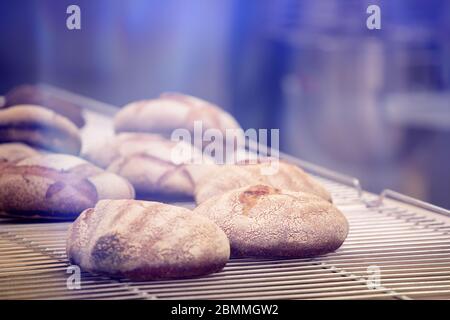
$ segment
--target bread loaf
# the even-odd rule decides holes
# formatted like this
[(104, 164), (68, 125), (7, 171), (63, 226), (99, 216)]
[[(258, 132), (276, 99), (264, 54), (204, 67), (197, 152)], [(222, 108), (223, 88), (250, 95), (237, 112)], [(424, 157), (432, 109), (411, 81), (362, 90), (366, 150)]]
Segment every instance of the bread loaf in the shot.
[[(249, 164), (242, 163), (242, 164), (211, 166), (207, 174), (201, 173), (199, 180), (194, 178), (198, 176), (195, 172), (196, 168), (186, 168), (193, 178), (195, 186), (195, 200), (199, 204), (214, 196), (230, 190), (239, 188), (250, 185), (261, 184), (272, 186), (279, 189), (311, 193), (324, 199), (331, 202), (332, 198), (329, 192), (300, 168), (296, 166), (280, 160), (276, 165), (272, 162), (268, 162)], [(273, 171), (269, 171), (270, 174), (265, 174), (264, 169), (270, 169), (271, 164), (274, 164)]]
[(207, 200), (194, 209), (194, 213), (210, 218), (223, 229), (230, 241), (232, 256), (277, 257), (301, 258), (314, 256), (334, 251), (342, 245), (348, 233), (348, 224), (343, 214), (328, 201), (309, 193), (286, 191), (263, 185), (257, 185), (234, 190), (218, 195)]
[(201, 152), (191, 145), (181, 142), (175, 142), (158, 135), (141, 133), (121, 133), (111, 139), (104, 144), (88, 150), (84, 155), (86, 159), (108, 170), (124, 177), (132, 183), (137, 193), (142, 196), (154, 194), (178, 197), (193, 196), (194, 185), (192, 180), (185, 168), (185, 163), (209, 163), (213, 161), (207, 157), (203, 158)]
[(44, 88), (36, 85), (20, 85), (10, 90), (5, 96), (5, 102), (4, 107), (10, 107), (18, 105), (38, 105), (49, 109), (71, 120), (74, 124), (80, 128), (84, 126), (85, 122), (82, 112), (82, 108), (81, 107), (59, 97), (53, 94)]
[(191, 277), (212, 273), (221, 270), (228, 260), (230, 251), (228, 239), (220, 228), (207, 218), (193, 214), (190, 210), (183, 208), (156, 202), (129, 200), (102, 200), (93, 208), (85, 210), (72, 225), (68, 233), (67, 248), (67, 255), (71, 263), (80, 266), (82, 270), (108, 275), (114, 277), (124, 277), (134, 280), (154, 280)]
[(40, 106), (28, 105), (21, 105), (0, 110), (0, 143), (7, 142), (21, 142), (31, 146), (44, 149), (55, 152), (78, 155), (81, 148), (81, 138), (77, 127), (71, 121), (64, 117)]
[(101, 199), (134, 199), (134, 189), (126, 180), (112, 173), (107, 172), (75, 156), (56, 154), (50, 154), (26, 158), (13, 165), (4, 167), (0, 171), (0, 211), (5, 215), (33, 218), (60, 219), (72, 219), (80, 214), (84, 209), (92, 207)]
[[(226, 133), (226, 129), (240, 129), (240, 126), (232, 116), (218, 107), (201, 99), (176, 93), (164, 93), (159, 99), (137, 101), (124, 106), (116, 115), (114, 120), (116, 132), (142, 132), (155, 133), (170, 137), (174, 130), (179, 129), (187, 129), (193, 136), (194, 130), (194, 121), (200, 121), (202, 126), (202, 130), (214, 129), (218, 130), (225, 137)], [(234, 143), (242, 143), (242, 137), (240, 131), (234, 134), (230, 133), (230, 136), (234, 137), (235, 142), (226, 142), (232, 145)], [(202, 141), (203, 146), (207, 145), (209, 141)]]

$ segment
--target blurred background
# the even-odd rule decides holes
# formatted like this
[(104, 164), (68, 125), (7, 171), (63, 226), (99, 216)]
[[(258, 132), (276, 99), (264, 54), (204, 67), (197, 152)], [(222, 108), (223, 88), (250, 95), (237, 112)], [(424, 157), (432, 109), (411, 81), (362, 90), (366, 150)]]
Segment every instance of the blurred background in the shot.
[[(17, 84), (45, 82), (119, 106), (136, 99), (156, 97), (161, 91), (179, 91), (209, 100), (230, 111), (245, 128), (280, 128), (281, 150), (337, 171), (360, 178), (364, 188), (377, 193), (384, 188), (390, 188), (450, 209), (450, 1), (446, 0), (215, 0), (134, 0), (130, 1), (112, 0), (59, 1), (45, 0), (17, 0), (0, 2), (0, 95)], [(368, 30), (366, 26), (366, 9), (371, 3), (381, 6), (381, 30)], [(66, 25), (66, 9), (72, 3), (81, 7), (81, 30), (67, 30)]]

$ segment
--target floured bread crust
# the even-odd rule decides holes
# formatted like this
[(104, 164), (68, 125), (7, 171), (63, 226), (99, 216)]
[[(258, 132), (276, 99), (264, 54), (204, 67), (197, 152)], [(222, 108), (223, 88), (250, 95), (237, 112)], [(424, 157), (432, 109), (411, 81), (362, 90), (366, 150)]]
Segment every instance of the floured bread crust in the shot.
[[(195, 97), (190, 96), (177, 93), (164, 93), (158, 99), (137, 101), (124, 106), (116, 115), (114, 120), (116, 132), (144, 132), (155, 133), (170, 137), (174, 130), (183, 128), (188, 130), (190, 133), (194, 133), (194, 121), (201, 121), (202, 125), (202, 130), (212, 129), (216, 129), (225, 135), (227, 129), (240, 129), (239, 124), (231, 115), (220, 108), (208, 102)], [(236, 133), (236, 138), (240, 143), (242, 138)]]
[(309, 193), (287, 191), (264, 185), (255, 185), (230, 191), (207, 200), (194, 209), (194, 213), (207, 217), (217, 223), (227, 235), (230, 241), (233, 256), (275, 257), (310, 257), (334, 251), (342, 245), (348, 233), (348, 224), (346, 219), (340, 211), (328, 201)]
[(36, 150), (24, 144), (20, 143), (4, 143), (0, 145), (0, 166), (2, 162), (3, 163), (15, 163), (26, 158), (39, 155), (40, 153)]
[(26, 158), (12, 165), (0, 169), (0, 210), (4, 215), (21, 217), (40, 218), (73, 219), (87, 208), (92, 207), (101, 199), (134, 199), (134, 190), (128, 181), (112, 173), (106, 172), (80, 158), (74, 156), (58, 154), (50, 154)]
[(7, 142), (21, 142), (31, 146), (44, 149), (55, 152), (78, 155), (81, 148), (81, 138), (77, 127), (68, 119), (48, 109), (34, 105), (18, 105), (16, 106), (0, 110), (0, 143)]
[(140, 133), (121, 133), (108, 141), (104, 144), (87, 151), (84, 155), (85, 158), (112, 172), (124, 177), (132, 183), (137, 193), (141, 195), (154, 194), (177, 196), (193, 196), (194, 185), (191, 176), (186, 172), (185, 164), (192, 163), (210, 163), (213, 161), (207, 157), (202, 157), (201, 152), (189, 144), (182, 142), (175, 142), (167, 139), (159, 135)]
[(72, 225), (69, 231), (67, 241), (67, 254), (71, 263), (80, 266), (83, 270), (95, 273), (105, 274), (114, 277), (125, 277), (134, 280), (154, 280), (191, 277), (207, 274), (221, 270), (228, 261), (230, 252), (228, 239), (221, 229), (207, 218), (194, 214), (188, 209), (156, 202), (129, 200), (103, 200), (98, 203), (95, 208), (85, 210)]
[[(201, 176), (198, 181), (194, 179), (195, 185), (195, 198), (198, 205), (214, 196), (227, 191), (250, 185), (261, 184), (272, 186), (279, 189), (310, 193), (320, 197), (331, 203), (332, 199), (329, 192), (300, 168), (296, 166), (282, 161), (276, 162), (268, 162), (249, 164), (244, 163), (240, 164), (212, 166), (208, 173)], [(272, 174), (263, 174), (265, 169), (267, 172)], [(193, 178), (196, 175), (192, 174)]]

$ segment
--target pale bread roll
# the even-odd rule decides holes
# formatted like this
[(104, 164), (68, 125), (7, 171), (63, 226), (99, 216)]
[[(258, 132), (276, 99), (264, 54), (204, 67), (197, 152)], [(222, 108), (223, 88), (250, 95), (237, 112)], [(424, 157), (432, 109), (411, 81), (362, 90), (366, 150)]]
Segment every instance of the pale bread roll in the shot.
[(187, 168), (193, 178), (195, 187), (195, 201), (199, 204), (218, 194), (235, 189), (250, 185), (263, 184), (286, 190), (311, 193), (324, 199), (331, 202), (332, 198), (329, 192), (299, 167), (283, 161), (269, 161), (260, 163), (223, 165), (209, 166), (208, 169), (199, 170), (194, 167)]
[(39, 151), (36, 150), (22, 143), (4, 143), (0, 145), (0, 163), (14, 163), (26, 158), (33, 156), (40, 155)]
[(0, 110), (0, 142), (21, 142), (29, 145), (33, 147), (40, 148), (55, 152), (78, 155), (81, 148), (81, 138), (78, 128), (68, 119), (48, 109), (34, 105), (20, 105)]
[(192, 178), (185, 169), (185, 164), (190, 164), (197, 167), (204, 163), (213, 163), (209, 157), (203, 157), (200, 151), (191, 145), (183, 142), (177, 142), (169, 140), (159, 135), (140, 133), (121, 133), (102, 144), (85, 152), (84, 157), (94, 163), (125, 178), (132, 183), (137, 193), (143, 195), (155, 194), (178, 197), (193, 196), (194, 186)]
[(134, 280), (154, 280), (191, 277), (208, 274), (221, 270), (228, 261), (230, 252), (228, 239), (221, 229), (210, 220), (202, 216), (193, 214), (191, 210), (157, 202), (130, 200), (102, 200), (93, 208), (85, 210), (72, 225), (68, 233), (67, 246), (67, 255), (71, 263), (80, 266), (82, 270), (94, 273), (105, 274), (114, 277), (124, 277)]
[(50, 154), (26, 158), (13, 165), (5, 167), (0, 170), (0, 209), (3, 215), (32, 218), (59, 219), (72, 219), (78, 215), (87, 208), (93, 207), (100, 199), (134, 199), (134, 189), (125, 179), (114, 174), (103, 170), (75, 156), (56, 154)]
[[(196, 146), (200, 148), (208, 145), (222, 148), (227, 145), (231, 149), (243, 143), (243, 132), (236, 120), (228, 113), (217, 106), (198, 98), (177, 93), (166, 93), (161, 95), (158, 99), (137, 101), (126, 105), (116, 114), (114, 121), (116, 132), (140, 132), (157, 133), (170, 138), (175, 129), (186, 129), (191, 135), (191, 143), (194, 143), (194, 123), (200, 120), (202, 133), (203, 134), (209, 129), (217, 130), (223, 137), (222, 141), (215, 143), (203, 140)], [(226, 129), (239, 130), (237, 131), (229, 131), (229, 139), (234, 141), (225, 141)]]
[(232, 255), (237, 256), (302, 258), (314, 256), (334, 251), (342, 245), (348, 233), (348, 223), (343, 214), (329, 202), (309, 193), (286, 191), (263, 185), (256, 185), (234, 190), (215, 196), (204, 202), (194, 209), (194, 213), (210, 218), (222, 228), (230, 240)]

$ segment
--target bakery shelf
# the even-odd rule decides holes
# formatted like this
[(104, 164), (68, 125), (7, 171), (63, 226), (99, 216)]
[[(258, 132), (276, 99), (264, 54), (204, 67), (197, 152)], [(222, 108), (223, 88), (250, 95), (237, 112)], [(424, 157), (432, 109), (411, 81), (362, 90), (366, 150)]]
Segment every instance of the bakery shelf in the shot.
[[(336, 205), (346, 216), (350, 225), (350, 232), (342, 247), (333, 253), (310, 259), (263, 260), (249, 259), (232, 259), (222, 271), (205, 277), (179, 280), (142, 282), (131, 282), (126, 279), (115, 280), (82, 272), (81, 289), (68, 290), (66, 283), (69, 276), (67, 272), (68, 263), (65, 252), (65, 234), (70, 223), (32, 223), (6, 219), (0, 220), (0, 299), (450, 299), (450, 222), (448, 210), (436, 207), (391, 191), (385, 191), (380, 197), (363, 191), (357, 178), (349, 177), (281, 153), (280, 157), (295, 163), (316, 176), (331, 192)], [(115, 109), (111, 106), (58, 88), (46, 86), (60, 96), (86, 106), (85, 111), (88, 123), (83, 134), (92, 135), (99, 139), (112, 133), (110, 129), (104, 129)], [(193, 203), (185, 202), (177, 205), (192, 207)], [(374, 272), (379, 272), (379, 278), (374, 279)]]

